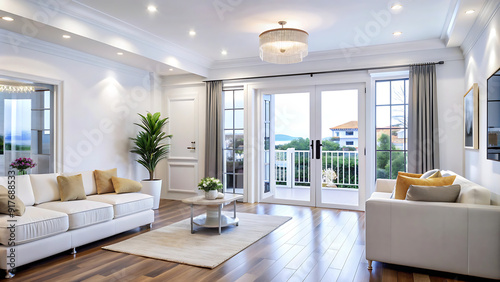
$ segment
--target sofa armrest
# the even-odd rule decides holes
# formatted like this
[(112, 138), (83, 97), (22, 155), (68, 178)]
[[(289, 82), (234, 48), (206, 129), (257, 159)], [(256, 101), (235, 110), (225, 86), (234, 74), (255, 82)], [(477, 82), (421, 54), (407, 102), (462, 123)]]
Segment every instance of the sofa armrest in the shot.
[(377, 179), (376, 184), (376, 192), (385, 192), (392, 193), (393, 190), (396, 183), (396, 180), (394, 179)]

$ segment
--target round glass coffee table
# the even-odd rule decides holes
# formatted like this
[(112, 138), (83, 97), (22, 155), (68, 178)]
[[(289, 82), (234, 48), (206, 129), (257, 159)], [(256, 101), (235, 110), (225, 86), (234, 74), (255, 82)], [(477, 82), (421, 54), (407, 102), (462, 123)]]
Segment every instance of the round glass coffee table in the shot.
[[(243, 195), (225, 193), (224, 198), (212, 200), (205, 199), (205, 196), (197, 196), (189, 198), (182, 200), (183, 203), (190, 204), (191, 208), (191, 233), (195, 233), (194, 225), (207, 228), (218, 228), (219, 234), (221, 234), (221, 228), (226, 226), (233, 225), (238, 226), (239, 220), (236, 215), (236, 200), (243, 199)], [(233, 207), (234, 216), (232, 217), (222, 214), (222, 208), (224, 204), (230, 204), (232, 201), (234, 204), (234, 209)], [(206, 213), (193, 218), (194, 205), (202, 205), (206, 206)]]

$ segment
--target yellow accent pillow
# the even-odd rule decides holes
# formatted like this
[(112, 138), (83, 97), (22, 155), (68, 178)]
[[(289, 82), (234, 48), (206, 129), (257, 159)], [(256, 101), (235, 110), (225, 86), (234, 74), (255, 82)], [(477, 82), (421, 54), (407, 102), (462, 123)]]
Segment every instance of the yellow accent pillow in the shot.
[(395, 192), (394, 199), (405, 200), (407, 191), (411, 185), (428, 186), (447, 186), (452, 185), (456, 177), (455, 175), (446, 177), (427, 179), (414, 178), (402, 175), (398, 175), (396, 183), (396, 188)]
[(114, 189), (117, 194), (124, 193), (139, 192), (142, 188), (142, 184), (139, 182), (132, 180), (124, 178), (121, 178), (113, 176), (112, 178), (112, 182), (114, 187)]
[(432, 175), (427, 178), (428, 179), (437, 178), (441, 178), (442, 176), (441, 172), (440, 171), (436, 171), (436, 172), (432, 174)]
[(406, 172), (399, 171), (398, 174), (398, 176), (401, 175), (414, 178), (420, 178), (423, 174), (410, 173)]
[(24, 203), (20, 200), (20, 198), (15, 196), (15, 194), (8, 194), (9, 190), (5, 187), (1, 185), (0, 186), (0, 214), (5, 214), (10, 215), (21, 216), (23, 215), (25, 211), (25, 207)]
[(95, 170), (94, 173), (96, 184), (97, 192), (98, 194), (111, 193), (115, 192), (114, 189), (112, 181), (112, 176), (117, 177), (117, 170), (115, 167), (114, 169), (106, 170)]
[(82, 175), (80, 174), (70, 176), (57, 176), (58, 187), (61, 199), (61, 201), (84, 200), (86, 199), (85, 189), (84, 188)]

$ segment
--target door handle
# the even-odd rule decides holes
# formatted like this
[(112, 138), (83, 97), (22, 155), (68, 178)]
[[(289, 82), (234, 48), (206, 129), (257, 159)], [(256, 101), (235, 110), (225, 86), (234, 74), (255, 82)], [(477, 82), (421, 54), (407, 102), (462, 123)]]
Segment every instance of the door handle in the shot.
[(195, 150), (196, 149), (194, 140), (192, 143), (191, 141), (191, 146), (186, 148), (189, 150)]
[(311, 150), (311, 159), (314, 159), (314, 140), (311, 140), (311, 146), (310, 144)]
[(316, 140), (316, 159), (321, 159), (321, 149), (322, 143), (321, 145), (321, 140)]

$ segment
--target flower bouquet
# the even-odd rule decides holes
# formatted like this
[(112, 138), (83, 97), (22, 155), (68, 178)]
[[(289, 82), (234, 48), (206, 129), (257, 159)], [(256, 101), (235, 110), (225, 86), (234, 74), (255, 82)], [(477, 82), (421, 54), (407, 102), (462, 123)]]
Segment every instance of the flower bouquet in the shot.
[(35, 167), (37, 164), (30, 158), (19, 158), (15, 160), (10, 164), (11, 169), (12, 168), (14, 168), (18, 170), (18, 174), (20, 175), (24, 175), (27, 174), (27, 169)]

